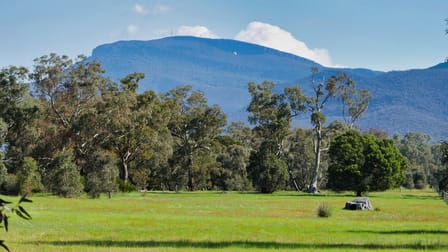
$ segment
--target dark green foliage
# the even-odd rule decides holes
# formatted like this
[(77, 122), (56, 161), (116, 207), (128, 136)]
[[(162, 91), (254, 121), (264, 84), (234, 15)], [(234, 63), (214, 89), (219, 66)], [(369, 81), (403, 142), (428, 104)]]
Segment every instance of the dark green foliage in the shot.
[(275, 85), (274, 83), (265, 81), (262, 84), (248, 83), (248, 90), (252, 97), (252, 99), (247, 109), (249, 113), (248, 119), (251, 124), (255, 125), (254, 131), (260, 138), (268, 138), (278, 143), (280, 143), (288, 134), (292, 116), (290, 108), (285, 95), (273, 93)]
[(288, 169), (287, 164), (276, 155), (278, 148), (277, 144), (273, 141), (265, 140), (261, 145), (258, 151), (251, 154), (248, 168), (249, 177), (252, 181), (254, 186), (262, 193), (272, 193), (277, 190), (284, 188), (285, 184), (288, 179)]
[[(400, 140), (397, 143), (401, 153), (406, 156), (409, 162), (409, 168), (410, 168), (407, 172), (407, 176), (412, 178), (413, 182), (414, 182), (413, 187), (423, 189), (426, 185), (430, 185), (434, 184), (433, 177), (433, 173), (438, 169), (432, 151), (430, 142), (431, 138), (430, 136), (425, 134), (414, 132), (409, 132)], [(406, 183), (405, 186), (411, 189), (412, 184), (413, 183)]]
[[(3, 183), (5, 182), (7, 174), (7, 170), (5, 165), (4, 164), (3, 159), (4, 161), (3, 153), (4, 152), (0, 151), (0, 188), (1, 188)], [(1, 145), (1, 141), (0, 143)]]
[(438, 182), (436, 186), (440, 189), (438, 190), (448, 191), (448, 141), (443, 141), (440, 146), (441, 154), (441, 162), (445, 167), (444, 169), (440, 169), (435, 175), (435, 177)]
[(365, 160), (364, 153), (364, 147), (363, 138), (361, 134), (355, 131), (350, 131), (337, 137), (330, 148), (329, 153), (331, 159), (328, 171), (329, 180), (327, 186), (329, 188), (337, 191), (344, 190), (353, 190), (357, 192), (361, 192), (365, 191), (368, 178), (364, 178), (362, 173)]
[(355, 191), (357, 195), (370, 191), (382, 191), (400, 186), (405, 180), (405, 171), (407, 168), (407, 160), (394, 145), (392, 140), (388, 139), (379, 140), (370, 135), (361, 135), (359, 132), (351, 130), (337, 137), (332, 144), (329, 151), (331, 161), (328, 171), (329, 175), (328, 188), (338, 191), (345, 190), (351, 190)]
[(43, 186), (41, 180), (41, 176), (38, 170), (38, 164), (33, 158), (29, 157), (25, 157), (25, 158), (17, 174), (21, 195), (26, 194), (30, 195), (34, 192), (38, 192), (43, 190)]
[(120, 191), (123, 192), (131, 192), (136, 191), (136, 186), (131, 183), (126, 183), (122, 180), (121, 179), (117, 179), (118, 186)]
[(301, 91), (298, 87), (285, 90), (285, 94), (277, 94), (273, 92), (275, 85), (274, 83), (265, 81), (262, 84), (248, 83), (248, 89), (252, 99), (247, 109), (249, 113), (249, 122), (255, 125), (254, 131), (259, 143), (257, 150), (251, 153), (247, 170), (250, 178), (255, 188), (264, 193), (271, 193), (279, 189), (283, 189), (288, 178), (288, 169), (287, 165), (280, 157), (283, 150), (283, 141), (289, 133), (289, 130), (293, 113), (298, 113), (302, 108)]
[[(174, 145), (173, 150), (173, 156), (170, 161), (173, 167), (169, 175), (176, 180), (175, 185), (182, 186), (186, 186), (188, 190), (193, 191), (200, 187), (206, 186), (204, 176), (208, 176), (208, 172), (204, 170), (212, 161), (207, 158), (210, 154), (211, 148), (215, 140), (223, 130), (226, 123), (226, 116), (222, 111), (218, 105), (208, 106), (206, 98), (202, 92), (193, 90), (191, 86), (181, 86), (163, 95), (162, 100), (168, 105), (167, 108), (170, 112), (168, 127), (173, 138)], [(206, 164), (200, 164), (203, 160)]]
[(444, 141), (441, 143), (440, 150), (441, 148), (442, 157), (441, 155), (441, 160), (442, 164), (443, 164), (448, 166), (448, 141)]
[(101, 193), (108, 193), (110, 197), (110, 194), (118, 191), (118, 185), (116, 181), (118, 177), (118, 173), (117, 161), (116, 157), (111, 153), (102, 151), (98, 151), (93, 154), (90, 162), (87, 163), (86, 168), (88, 172), (86, 176), (86, 182), (85, 189), (91, 198), (98, 198)]
[(314, 155), (312, 137), (312, 131), (298, 128), (299, 129), (294, 129), (288, 137), (286, 142), (287, 144), (286, 148), (287, 150), (284, 154), (286, 163), (287, 161), (291, 181), (291, 185), (294, 189), (299, 190), (305, 190), (310, 184), (312, 180), (314, 165)]
[(9, 195), (18, 195), (20, 191), (20, 187), (18, 177), (17, 179), (17, 175), (13, 174), (7, 174), (4, 182), (1, 189), (2, 189), (2, 193)]
[(215, 180), (216, 185), (220, 188), (224, 190), (234, 191), (246, 191), (251, 189), (251, 184), (247, 176), (247, 172), (246, 167), (248, 163), (249, 159), (249, 150), (243, 146), (235, 144), (231, 144), (223, 147), (223, 151), (218, 155), (217, 160), (221, 165), (220, 174)]
[(80, 172), (78, 167), (74, 161), (74, 157), (72, 152), (68, 151), (64, 151), (56, 154), (48, 168), (49, 170), (47, 175), (45, 179), (45, 184), (47, 188), (53, 193), (60, 196), (67, 197), (76, 197), (80, 196), (83, 190), (83, 186), (81, 182)]

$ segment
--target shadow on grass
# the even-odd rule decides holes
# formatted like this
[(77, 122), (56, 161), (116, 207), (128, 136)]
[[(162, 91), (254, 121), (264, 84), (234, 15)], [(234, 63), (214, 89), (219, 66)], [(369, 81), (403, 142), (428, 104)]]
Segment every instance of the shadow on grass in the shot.
[(420, 195), (406, 194), (402, 194), (401, 197), (403, 199), (413, 199), (426, 200), (430, 199), (431, 200), (440, 200), (441, 197), (440, 196), (436, 194), (432, 195)]
[(177, 248), (200, 248), (217, 249), (221, 248), (234, 247), (250, 249), (305, 249), (309, 248), (320, 249), (403, 249), (413, 249), (417, 250), (428, 249), (448, 249), (448, 244), (434, 243), (424, 244), (419, 242), (412, 244), (363, 244), (341, 243), (291, 243), (252, 241), (196, 241), (184, 240), (162, 241), (149, 240), (147, 241), (134, 241), (100, 240), (81, 240), (79, 241), (63, 241), (33, 242), (31, 243), (38, 245), (47, 244), (61, 247), (66, 246), (79, 246), (102, 247), (119, 247), (134, 248), (132, 247), (145, 248), (170, 247)]
[(381, 231), (361, 230), (352, 230), (348, 232), (355, 233), (364, 233), (383, 234), (387, 235), (400, 234), (444, 234), (448, 234), (448, 231), (446, 230), (399, 230)]

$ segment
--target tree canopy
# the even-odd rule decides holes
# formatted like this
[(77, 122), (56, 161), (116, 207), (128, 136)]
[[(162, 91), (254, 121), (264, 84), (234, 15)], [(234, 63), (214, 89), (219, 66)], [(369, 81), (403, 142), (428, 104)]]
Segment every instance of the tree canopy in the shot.
[[(202, 92), (186, 85), (158, 94), (152, 90), (141, 91), (139, 85), (145, 75), (136, 71), (116, 80), (109, 79), (99, 62), (50, 54), (36, 59), (32, 71), (17, 66), (0, 69), (0, 192), (7, 194), (49, 192), (65, 197), (76, 197), (85, 192), (94, 199), (104, 193), (112, 196), (115, 191), (140, 190), (257, 190), (268, 194), (278, 190), (318, 191), (318, 187), (364, 192), (399, 186), (406, 165), (396, 147), (410, 160), (405, 186), (434, 184), (444, 178), (442, 161), (447, 163), (445, 145), (432, 144), (424, 134), (408, 133), (402, 138), (397, 135), (392, 142), (381, 129), (371, 130), (376, 136), (362, 135), (345, 140), (336, 137), (356, 127), (355, 123), (367, 108), (370, 98), (369, 91), (357, 89), (352, 79), (343, 73), (326, 78), (314, 68), (311, 88), (307, 94), (297, 85), (278, 91), (273, 82), (248, 83), (248, 91), (251, 97), (247, 107), (249, 127), (245, 122), (227, 122), (225, 114), (218, 105), (210, 104)], [(307, 116), (310, 120), (311, 128), (293, 128), (293, 119)], [(340, 121), (326, 122), (330, 111), (341, 107)], [(335, 151), (339, 149), (349, 150), (349, 153)], [(339, 177), (347, 181), (341, 185)]]
[(328, 170), (329, 175), (328, 180), (328, 188), (338, 191), (347, 190), (355, 191), (357, 195), (371, 191), (382, 191), (400, 186), (405, 181), (405, 172), (408, 166), (407, 160), (399, 151), (391, 139), (377, 139), (368, 134), (364, 135), (354, 130), (351, 130), (335, 138), (329, 151), (330, 157), (330, 164)]

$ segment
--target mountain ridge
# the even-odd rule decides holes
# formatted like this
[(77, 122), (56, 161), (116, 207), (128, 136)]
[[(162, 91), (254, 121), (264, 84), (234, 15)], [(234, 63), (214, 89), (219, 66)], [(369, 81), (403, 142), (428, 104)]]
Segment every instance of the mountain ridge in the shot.
[[(287, 86), (300, 85), (305, 92), (310, 92), (310, 67), (319, 67), (321, 75), (327, 77), (342, 71), (348, 74), (360, 88), (367, 88), (372, 92), (373, 98), (368, 110), (358, 123), (363, 129), (378, 128), (388, 130), (390, 134), (397, 133), (405, 134), (410, 131), (417, 131), (431, 135), (436, 142), (448, 135), (448, 105), (444, 98), (448, 96), (448, 63), (443, 63), (423, 69), (384, 72), (361, 68), (329, 68), (307, 59), (271, 48), (245, 42), (227, 39), (210, 39), (182, 36), (144, 41), (122, 41), (101, 45), (95, 48), (88, 60), (98, 60), (106, 70), (106, 74), (116, 80), (134, 72), (144, 72), (147, 77), (141, 81), (140, 91), (151, 89), (157, 92), (165, 92), (180, 85), (191, 85), (205, 94), (210, 103), (219, 104), (230, 120), (247, 120), (246, 107), (249, 103), (250, 99), (246, 84), (250, 82), (260, 83), (266, 80), (276, 83), (278, 92)], [(297, 120), (296, 124), (303, 125), (307, 121), (305, 117)], [(329, 113), (330, 119), (338, 119), (337, 113)]]

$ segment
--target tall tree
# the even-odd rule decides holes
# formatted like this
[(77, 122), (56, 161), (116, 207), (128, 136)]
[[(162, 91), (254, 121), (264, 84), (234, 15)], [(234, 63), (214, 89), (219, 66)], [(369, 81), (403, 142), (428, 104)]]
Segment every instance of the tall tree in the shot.
[(251, 124), (255, 125), (254, 130), (257, 135), (263, 139), (271, 139), (277, 146), (277, 154), (281, 149), (282, 143), (289, 132), (289, 128), (291, 123), (291, 110), (288, 103), (287, 104), (286, 96), (282, 94), (277, 94), (273, 92), (275, 84), (271, 82), (266, 81), (261, 84), (249, 83), (248, 86), (248, 90), (252, 98), (247, 110), (249, 112), (248, 119)]
[(448, 191), (448, 141), (446, 140), (441, 142), (440, 149), (441, 153), (441, 157), (440, 157), (442, 165), (444, 165), (446, 169), (442, 169), (438, 172), (437, 176), (438, 180), (438, 189), (444, 191)]
[(28, 70), (22, 67), (10, 67), (0, 70), (0, 142), (1, 148), (5, 153), (6, 165), (11, 172), (15, 173), (23, 161), (24, 157), (30, 154), (35, 138), (35, 133), (32, 125), (39, 115), (39, 107), (34, 98), (29, 95), (29, 86), (27, 83), (27, 76)]
[(255, 125), (254, 130), (256, 136), (260, 142), (251, 155), (248, 169), (249, 175), (253, 181), (255, 187), (259, 188), (262, 192), (271, 193), (275, 190), (279, 189), (284, 183), (288, 176), (288, 172), (284, 173), (284, 168), (287, 167), (282, 159), (284, 155), (285, 140), (290, 128), (292, 118), (294, 115), (303, 111), (303, 99), (300, 88), (292, 88), (286, 89), (284, 94), (279, 94), (272, 92), (276, 84), (266, 81), (261, 84), (249, 83), (248, 88), (252, 98), (247, 110), (250, 113), (248, 119), (251, 124)]
[(431, 150), (431, 146), (429, 142), (432, 138), (430, 136), (422, 133), (414, 132), (407, 132), (399, 142), (398, 146), (402, 154), (408, 158), (409, 164), (409, 170), (407, 171), (408, 181), (406, 186), (411, 188), (414, 187), (420, 189), (424, 188), (428, 183), (432, 184), (431, 181), (433, 172), (431, 167), (432, 167), (433, 158)]
[(347, 110), (351, 117), (350, 124), (353, 124), (366, 110), (368, 102), (370, 99), (367, 91), (357, 90), (354, 82), (350, 77), (343, 73), (331, 76), (329, 79), (324, 82), (316, 82), (316, 76), (318, 73), (318, 68), (314, 67), (312, 69), (312, 79), (313, 95), (303, 98), (290, 92), (288, 96), (293, 98), (297, 96), (296, 100), (300, 100), (305, 99), (304, 103), (296, 102), (297, 107), (306, 109), (306, 111), (310, 113), (310, 121), (314, 128), (314, 148), (315, 158), (313, 178), (311, 183), (308, 188), (309, 192), (314, 193), (318, 192), (318, 182), (320, 174), (320, 168), (322, 152), (328, 150), (328, 146), (323, 145), (325, 136), (323, 130), (326, 119), (324, 111), (329, 101), (333, 99), (341, 99), (343, 103), (343, 111)]
[(290, 135), (287, 138), (287, 144), (285, 154), (285, 159), (288, 165), (288, 170), (290, 175), (290, 179), (294, 188), (299, 191), (305, 190), (309, 185), (312, 179), (313, 173), (314, 157), (312, 137), (312, 130), (297, 128), (292, 130)]
[[(177, 163), (186, 168), (187, 184), (188, 189), (192, 191), (196, 189), (196, 184), (195, 177), (202, 172), (196, 169), (201, 167), (195, 164), (195, 158), (198, 158), (205, 153), (209, 152), (211, 145), (217, 136), (222, 132), (226, 122), (226, 117), (218, 105), (209, 106), (205, 97), (202, 92), (192, 90), (192, 86), (181, 86), (164, 94), (162, 100), (170, 105), (170, 121), (168, 126), (174, 141), (174, 157)], [(182, 171), (174, 171), (171, 173), (184, 174)]]
[(167, 126), (168, 121), (165, 109), (158, 96), (152, 91), (146, 91), (141, 94), (137, 94), (138, 83), (140, 79), (144, 78), (144, 75), (140, 73), (134, 73), (129, 75), (121, 80), (121, 88), (112, 95), (104, 98), (105, 102), (101, 109), (100, 121), (103, 125), (103, 136), (101, 137), (104, 148), (111, 149), (116, 153), (120, 163), (120, 178), (127, 184), (129, 180), (130, 172), (133, 164), (135, 169), (143, 169), (139, 165), (146, 162), (159, 154), (163, 156), (170, 156), (170, 135)]
[[(55, 152), (73, 147), (75, 158), (79, 163), (79, 159), (85, 152), (85, 148), (88, 147), (81, 137), (81, 125), (80, 121), (87, 113), (95, 114), (96, 105), (101, 98), (101, 94), (105, 91), (110, 82), (109, 80), (103, 77), (104, 70), (98, 62), (94, 61), (84, 61), (85, 58), (81, 56), (77, 58), (75, 62), (67, 56), (59, 56), (55, 54), (51, 54), (35, 59), (34, 71), (30, 74), (30, 78), (34, 83), (36, 94), (43, 102), (46, 114), (45, 128), (46, 132), (42, 135), (48, 135), (47, 142), (42, 148), (48, 148), (45, 146), (51, 146), (54, 148), (46, 151)], [(89, 138), (93, 138), (97, 133), (94, 128), (90, 128), (90, 134)], [(45, 150), (41, 150), (40, 156), (43, 156)], [(56, 142), (56, 140), (65, 139), (62, 141)], [(47, 153), (46, 156), (49, 157), (52, 155)]]
[(342, 102), (342, 113), (343, 117), (349, 128), (353, 128), (355, 123), (366, 111), (370, 102), (371, 98), (372, 98), (370, 92), (367, 90), (357, 89), (349, 85), (348, 87), (342, 86), (346, 89), (341, 92), (341, 96), (340, 98)]

